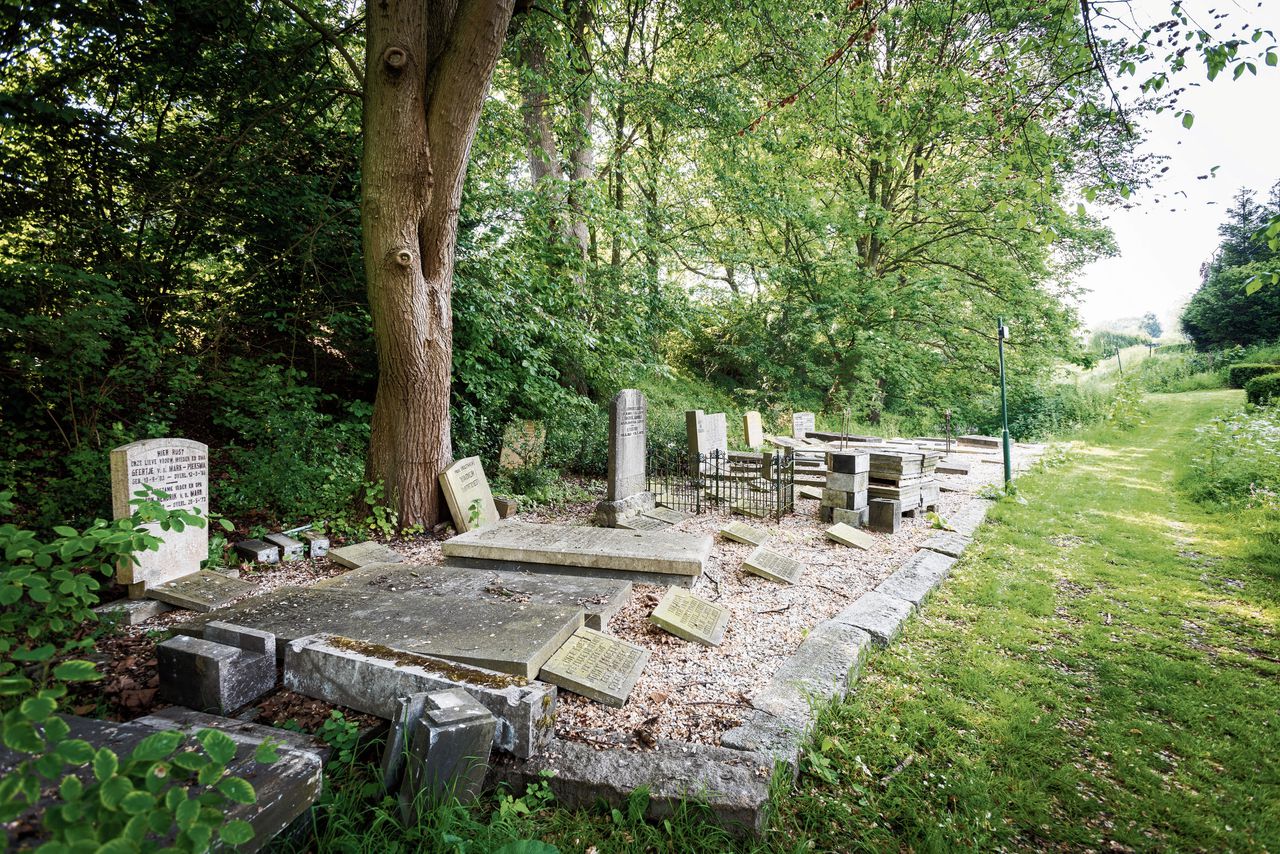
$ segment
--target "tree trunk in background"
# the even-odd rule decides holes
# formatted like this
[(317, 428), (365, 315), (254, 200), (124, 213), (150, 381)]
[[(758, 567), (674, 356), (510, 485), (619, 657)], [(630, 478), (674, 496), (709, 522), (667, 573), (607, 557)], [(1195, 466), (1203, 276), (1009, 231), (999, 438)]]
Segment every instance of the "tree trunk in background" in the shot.
[(367, 468), (368, 479), (381, 482), (402, 526), (436, 524), (442, 512), (438, 475), (452, 460), (449, 407), (452, 351), (451, 299), (459, 205), (471, 147), (486, 93), (511, 17), (513, 0), (370, 0), (366, 6), (366, 69), (364, 101), (362, 176), (362, 239), (369, 303), (380, 369)]

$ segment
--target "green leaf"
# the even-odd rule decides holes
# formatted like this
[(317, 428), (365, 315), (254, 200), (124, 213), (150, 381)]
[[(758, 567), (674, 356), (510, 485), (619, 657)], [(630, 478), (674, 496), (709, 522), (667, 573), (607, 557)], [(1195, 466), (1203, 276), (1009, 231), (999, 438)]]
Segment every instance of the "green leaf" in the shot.
[(27, 721), (18, 721), (11, 724), (5, 723), (3, 734), (3, 743), (8, 747), (14, 750), (25, 753), (37, 753), (43, 751), (45, 747), (45, 741), (36, 730), (33, 724)]
[(53, 527), (53, 531), (63, 538), (74, 538), (79, 536), (79, 532), (75, 529), (68, 526), (59, 525)]
[(98, 750), (93, 760), (94, 775), (99, 782), (105, 782), (117, 772), (119, 763), (115, 753), (104, 747)]
[(28, 692), (32, 686), (32, 682), (27, 678), (20, 676), (7, 676), (0, 679), (0, 696), (11, 696), (20, 695)]
[(259, 744), (255, 751), (254, 758), (255, 762), (262, 764), (270, 764), (275, 762), (280, 758), (277, 750), (278, 744), (274, 741), (269, 739)]
[(251, 840), (254, 835), (253, 828), (248, 822), (236, 819), (228, 822), (219, 829), (219, 836), (222, 841), (230, 845), (241, 845)]
[(1189, 111), (1185, 111), (1182, 116), (1182, 126), (1187, 129), (1191, 128), (1194, 122), (1195, 118), (1193, 113)]
[(52, 699), (47, 697), (39, 696), (26, 699), (19, 706), (20, 713), (28, 720), (38, 722), (45, 721), (55, 710), (58, 704)]
[(62, 781), (59, 787), (59, 794), (64, 801), (75, 801), (79, 799), (83, 793), (84, 786), (81, 780), (75, 775), (68, 775)]
[(176, 749), (183, 739), (183, 734), (175, 731), (162, 731), (148, 736), (138, 743), (131, 755), (131, 760), (142, 762), (153, 762), (167, 757)]
[(198, 820), (200, 809), (199, 801), (188, 799), (179, 804), (174, 812), (176, 821), (179, 827), (184, 830), (188, 829)]
[(101, 674), (97, 672), (95, 663), (83, 660), (69, 660), (59, 663), (53, 670), (53, 674), (56, 679), (66, 682), (91, 681), (103, 678)]
[(12, 658), (16, 661), (33, 662), (41, 662), (52, 658), (56, 651), (55, 647), (51, 644), (46, 644), (39, 647), (31, 649), (21, 649), (12, 653)]
[(220, 792), (230, 800), (242, 804), (252, 804), (256, 799), (256, 794), (252, 785), (247, 781), (237, 777), (229, 777), (218, 783), (217, 787)]
[(210, 757), (214, 762), (224, 765), (228, 763), (233, 759), (236, 752), (236, 743), (224, 733), (211, 729), (204, 729), (199, 732), (196, 737)]
[(104, 782), (99, 791), (99, 798), (104, 807), (112, 810), (116, 809), (127, 795), (134, 791), (133, 784), (128, 778), (120, 776), (113, 776)]
[(124, 796), (120, 801), (120, 807), (126, 814), (136, 815), (151, 809), (155, 803), (155, 797), (148, 792), (135, 790)]
[(209, 758), (200, 752), (192, 750), (186, 750), (175, 755), (172, 760), (173, 764), (182, 770), (191, 771), (197, 771), (203, 768), (211, 762)]
[(59, 742), (56, 753), (67, 763), (76, 766), (86, 765), (94, 759), (95, 753), (91, 744), (84, 740), (76, 739)]

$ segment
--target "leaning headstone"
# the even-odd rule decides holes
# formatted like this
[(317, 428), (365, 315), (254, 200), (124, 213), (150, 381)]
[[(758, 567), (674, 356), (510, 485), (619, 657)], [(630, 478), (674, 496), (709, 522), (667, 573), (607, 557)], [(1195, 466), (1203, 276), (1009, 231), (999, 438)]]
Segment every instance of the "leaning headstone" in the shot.
[(277, 675), (274, 637), (268, 634), (212, 622), (206, 629), (212, 639), (203, 639), (180, 635), (158, 644), (156, 650), (160, 699), (200, 711), (211, 711), (222, 714), (241, 707), (274, 689)]
[(604, 527), (614, 527), (618, 520), (654, 508), (656, 504), (655, 496), (648, 491), (646, 462), (647, 444), (647, 402), (642, 392), (635, 389), (623, 389), (613, 399), (610, 409), (607, 486), (605, 500), (597, 504), (596, 521)]
[(304, 556), (305, 548), (302, 542), (282, 533), (266, 534), (265, 541), (277, 547), (280, 551), (280, 557), (282, 561), (287, 561), (301, 560)]
[(543, 666), (538, 675), (539, 679), (607, 705), (622, 708), (650, 656), (649, 651), (637, 645), (584, 627), (577, 630), (559, 650)]
[(802, 562), (773, 551), (763, 546), (759, 546), (743, 561), (743, 570), (775, 582), (787, 584), (796, 584), (806, 567)]
[(206, 612), (227, 606), (236, 599), (252, 593), (255, 588), (253, 584), (211, 570), (203, 570), (148, 589), (147, 596), (177, 607), (200, 612)]
[(279, 562), (280, 551), (277, 546), (258, 539), (249, 539), (235, 543), (234, 550), (237, 556), (242, 560), (255, 563), (274, 564)]
[(499, 518), (492, 494), (479, 457), (469, 457), (453, 462), (438, 476), (457, 532), (462, 533), (495, 524)]
[(747, 545), (760, 546), (770, 538), (766, 532), (747, 524), (735, 521), (730, 523), (721, 529), (719, 533), (727, 539)]
[(743, 419), (744, 440), (747, 447), (754, 450), (764, 445), (764, 439), (761, 415), (758, 411), (749, 411), (744, 414)]
[(702, 410), (690, 410), (685, 412), (686, 424), (686, 435), (689, 459), (689, 473), (695, 475), (700, 472), (700, 458), (704, 458), (710, 451), (710, 438), (706, 415)]
[[(161, 502), (166, 509), (186, 509), (208, 515), (208, 448), (202, 443), (178, 438), (157, 438), (132, 443), (113, 449), (110, 455), (113, 518), (119, 519), (130, 516), (134, 509), (130, 502), (143, 487), (153, 487), (169, 495)], [(158, 523), (148, 523), (144, 528), (164, 540), (157, 551), (141, 551), (133, 554), (134, 562), (123, 560), (117, 570), (117, 581), (128, 586), (131, 598), (138, 598), (149, 588), (196, 572), (208, 555), (208, 525), (187, 525), (181, 530), (160, 531)]]
[(797, 412), (792, 414), (792, 421), (793, 437), (797, 439), (805, 439), (809, 432), (816, 430), (816, 418), (814, 412)]
[(827, 538), (844, 545), (866, 550), (870, 549), (875, 543), (875, 539), (865, 532), (844, 523), (837, 523), (825, 531)]
[(651, 622), (682, 639), (708, 646), (718, 646), (723, 640), (730, 613), (726, 607), (702, 599), (682, 588), (670, 588), (650, 616)]
[(508, 425), (503, 434), (498, 466), (500, 472), (513, 470), (529, 466), (540, 465), (544, 454), (546, 438), (546, 430), (541, 421), (516, 421)]
[(427, 809), (447, 795), (467, 804), (480, 796), (489, 766), (489, 758), (497, 723), (495, 716), (462, 689), (451, 689), (426, 695), (424, 714), (417, 720), (409, 747), (404, 776), (399, 795), (401, 815), (409, 826), (416, 826), (420, 808)]
[(374, 541), (367, 541), (360, 543), (329, 550), (328, 555), (334, 562), (349, 569), (357, 569), (363, 566), (375, 563), (399, 563), (405, 560), (404, 556), (390, 548)]

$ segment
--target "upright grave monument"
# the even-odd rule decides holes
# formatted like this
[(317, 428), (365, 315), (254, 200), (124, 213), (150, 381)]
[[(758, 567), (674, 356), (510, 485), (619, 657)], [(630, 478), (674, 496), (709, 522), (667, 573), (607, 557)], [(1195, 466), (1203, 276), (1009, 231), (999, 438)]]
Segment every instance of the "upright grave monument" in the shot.
[(747, 411), (743, 417), (744, 443), (753, 450), (761, 447), (764, 443), (764, 439), (761, 415), (759, 411)]
[[(117, 519), (128, 517), (134, 509), (130, 502), (143, 487), (154, 487), (169, 496), (161, 502), (166, 509), (182, 509), (195, 511), (208, 516), (208, 447), (202, 443), (178, 438), (158, 438), (135, 442), (114, 449), (110, 455), (113, 517)], [(117, 581), (128, 586), (130, 598), (137, 598), (150, 588), (198, 572), (201, 564), (208, 556), (208, 526), (187, 526), (180, 530), (161, 531), (157, 523), (149, 523), (146, 530), (164, 540), (158, 550), (134, 553), (135, 563), (122, 562), (117, 571)]]
[(706, 420), (708, 440), (708, 453), (715, 452), (720, 454), (722, 458), (728, 453), (727, 417), (725, 413), (713, 413), (706, 416)]
[(816, 418), (814, 412), (795, 412), (792, 416), (793, 437), (797, 439), (803, 439), (807, 438), (808, 434), (816, 429)]
[(462, 533), (492, 525), (499, 520), (498, 512), (479, 457), (468, 457), (454, 462), (440, 474), (439, 478), (456, 530)]
[(656, 507), (655, 497), (648, 489), (646, 464), (647, 442), (647, 402), (642, 392), (635, 389), (624, 389), (614, 396), (610, 409), (610, 427), (608, 453), (607, 497), (596, 506), (597, 523), (605, 527), (616, 527), (619, 523)]

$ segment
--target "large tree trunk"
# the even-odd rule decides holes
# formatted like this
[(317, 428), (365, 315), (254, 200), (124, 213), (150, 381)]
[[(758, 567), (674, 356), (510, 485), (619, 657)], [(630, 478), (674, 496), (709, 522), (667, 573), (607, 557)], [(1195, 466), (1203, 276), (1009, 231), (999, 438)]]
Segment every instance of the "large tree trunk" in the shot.
[(486, 93), (512, 13), (512, 0), (370, 0), (366, 7), (366, 61), (362, 172), (362, 236), (369, 303), (380, 368), (367, 469), (370, 480), (382, 482), (403, 526), (436, 524), (442, 512), (438, 475), (452, 460), (449, 408), (452, 349), (451, 298), (459, 205), (471, 147)]

